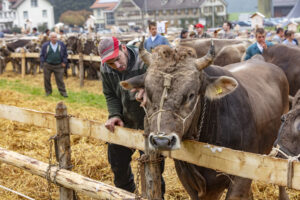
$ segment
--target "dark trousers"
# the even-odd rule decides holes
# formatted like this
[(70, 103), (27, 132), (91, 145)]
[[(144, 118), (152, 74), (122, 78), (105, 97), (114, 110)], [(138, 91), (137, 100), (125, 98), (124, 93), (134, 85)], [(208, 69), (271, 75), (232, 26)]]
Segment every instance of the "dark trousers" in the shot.
[(52, 65), (47, 63), (44, 63), (43, 67), (44, 79), (44, 86), (46, 94), (50, 94), (52, 93), (51, 78), (51, 74), (54, 73), (55, 78), (57, 86), (59, 91), (62, 96), (66, 96), (67, 94), (65, 87), (64, 80), (63, 82), (64, 68), (61, 64), (56, 65)]
[[(136, 150), (132, 149), (122, 146), (108, 143), (108, 160), (111, 166), (111, 168), (114, 174), (114, 183), (116, 187), (126, 190), (133, 193), (135, 191), (136, 187), (134, 181), (134, 176), (133, 176), (130, 164), (132, 155), (135, 151)], [(161, 181), (162, 196), (164, 196), (165, 190), (165, 183), (163, 177)], [(160, 165), (161, 171), (163, 174), (165, 161), (163, 160)], [(139, 154), (143, 154), (142, 150)]]

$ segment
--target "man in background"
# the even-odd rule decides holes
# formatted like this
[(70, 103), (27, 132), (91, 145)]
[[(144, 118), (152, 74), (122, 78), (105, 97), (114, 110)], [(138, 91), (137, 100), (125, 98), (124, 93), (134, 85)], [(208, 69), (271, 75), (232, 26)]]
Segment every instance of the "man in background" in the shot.
[(257, 28), (255, 34), (256, 39), (256, 43), (253, 44), (249, 47), (248, 48), (246, 52), (245, 60), (247, 60), (254, 56), (254, 55), (258, 54), (262, 54), (264, 50), (265, 50), (269, 47), (274, 45), (270, 42), (268, 42), (264, 39), (266, 38), (265, 30), (262, 28)]
[(149, 28), (150, 36), (145, 42), (144, 46), (147, 51), (151, 53), (153, 49), (157, 46), (162, 45), (170, 45), (168, 40), (163, 36), (158, 33), (157, 31), (157, 27), (156, 22), (149, 22)]
[(68, 58), (66, 47), (63, 42), (57, 40), (57, 35), (55, 32), (51, 32), (49, 36), (50, 36), (50, 41), (46, 42), (42, 45), (42, 48), (40, 56), (41, 66), (43, 68), (44, 76), (44, 86), (46, 94), (46, 96), (48, 96), (52, 94), (51, 78), (51, 74), (54, 73), (57, 86), (60, 93), (63, 97), (68, 97), (65, 87), (64, 80), (63, 82), (64, 69), (67, 67), (68, 63), (67, 56)]
[(278, 28), (276, 31), (276, 35), (273, 37), (272, 42), (275, 44), (279, 44), (283, 42), (284, 38), (284, 32), (283, 28)]
[(204, 25), (203, 25), (200, 23), (197, 24), (193, 27), (195, 28), (197, 33), (195, 38), (210, 38), (210, 36), (205, 32), (204, 31)]

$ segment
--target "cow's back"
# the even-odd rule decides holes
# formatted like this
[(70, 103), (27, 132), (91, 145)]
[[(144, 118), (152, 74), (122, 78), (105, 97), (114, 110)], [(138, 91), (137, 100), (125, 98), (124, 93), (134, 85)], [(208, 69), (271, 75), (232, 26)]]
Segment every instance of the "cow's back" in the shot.
[(259, 153), (268, 153), (273, 143), (279, 128), (281, 115), (287, 112), (289, 104), (288, 96), (289, 88), (287, 79), (283, 71), (278, 67), (272, 64), (254, 58), (247, 61), (236, 64), (225, 66), (239, 81), (247, 91), (252, 109), (254, 118), (256, 125), (257, 134), (260, 148)]
[(274, 45), (266, 50), (263, 54), (264, 59), (268, 62), (272, 63), (276, 65), (282, 69), (286, 75), (289, 83), (290, 89), (290, 95), (294, 96), (296, 93), (300, 88), (300, 48), (296, 47), (293, 47), (285, 45)]

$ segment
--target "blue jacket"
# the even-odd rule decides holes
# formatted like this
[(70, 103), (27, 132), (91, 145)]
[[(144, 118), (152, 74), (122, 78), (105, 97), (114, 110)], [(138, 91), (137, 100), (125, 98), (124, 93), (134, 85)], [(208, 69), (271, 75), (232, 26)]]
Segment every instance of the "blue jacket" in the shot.
[[(249, 47), (248, 48), (246, 52), (246, 55), (244, 60), (248, 60), (249, 59), (255, 55), (258, 54), (262, 54), (262, 53), (259, 49), (257, 45), (257, 42), (253, 44)], [(267, 47), (273, 46), (273, 43), (269, 42), (266, 41)]]
[(168, 41), (165, 37), (160, 35), (161, 34), (157, 34), (157, 35), (154, 41), (152, 41), (151, 37), (148, 38), (144, 44), (145, 49), (149, 52), (153, 52), (152, 51), (156, 46), (163, 45), (167, 45), (171, 46), (170, 45)]
[[(58, 47), (60, 50), (60, 56), (63, 63), (65, 63), (67, 68), (69, 67), (68, 61), (67, 57), (68, 59), (67, 49), (64, 43), (63, 42), (58, 40), (57, 43), (58, 43)], [(48, 51), (49, 51), (49, 48), (51, 48), (50, 43), (50, 41), (46, 42), (42, 45), (41, 53), (40, 54), (40, 58), (41, 66), (42, 68), (43, 64), (46, 60)]]

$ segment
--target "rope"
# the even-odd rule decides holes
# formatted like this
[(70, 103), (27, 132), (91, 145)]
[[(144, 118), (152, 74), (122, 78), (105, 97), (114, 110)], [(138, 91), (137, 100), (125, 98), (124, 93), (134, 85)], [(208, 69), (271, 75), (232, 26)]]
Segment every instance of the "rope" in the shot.
[(27, 199), (32, 200), (36, 200), (23, 194), (8, 188), (4, 186), (0, 185), (0, 189), (1, 188), (8, 191), (16, 194)]
[[(277, 156), (278, 152), (282, 154), (284, 157), (288, 159), (287, 174), (287, 186), (288, 188), (292, 188), (293, 169), (293, 163), (294, 161), (298, 161), (299, 157), (300, 159), (300, 154), (296, 156), (291, 156), (287, 154), (279, 148), (282, 148), (278, 145), (275, 147), (273, 147), (271, 153), (269, 155), (274, 157)], [(276, 156), (273, 156), (274, 155)]]

